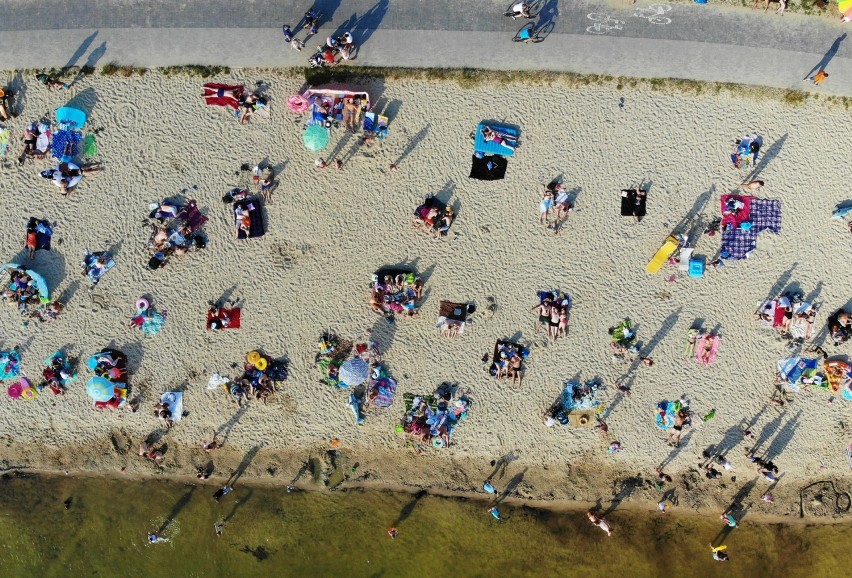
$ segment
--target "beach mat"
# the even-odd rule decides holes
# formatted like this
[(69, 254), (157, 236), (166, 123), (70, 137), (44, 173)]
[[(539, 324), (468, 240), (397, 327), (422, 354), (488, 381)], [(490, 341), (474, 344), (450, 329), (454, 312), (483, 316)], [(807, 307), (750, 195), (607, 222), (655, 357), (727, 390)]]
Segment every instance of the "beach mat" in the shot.
[(238, 208), (248, 211), (250, 219), (249, 231), (248, 234), (243, 230), (238, 228), (236, 224), (237, 230), (237, 237), (241, 239), (262, 237), (265, 233), (261, 204), (257, 196), (253, 198), (235, 202), (233, 206), (234, 210)]
[(621, 190), (621, 203), (620, 212), (621, 216), (634, 216), (634, 209), (635, 211), (635, 216), (640, 217), (646, 216), (646, 210), (647, 194), (640, 199), (640, 204), (636, 205), (636, 190)]
[(211, 322), (214, 320), (220, 320), (227, 319), (229, 324), (221, 329), (240, 329), (241, 323), (241, 308), (219, 308), (220, 313), (218, 317), (213, 315), (212, 310), (208, 310), (206, 325), (206, 329), (211, 329)]
[(469, 178), (487, 181), (500, 180), (504, 179), (508, 164), (508, 160), (504, 157), (498, 155), (484, 156), (480, 158), (473, 154), (471, 170)]

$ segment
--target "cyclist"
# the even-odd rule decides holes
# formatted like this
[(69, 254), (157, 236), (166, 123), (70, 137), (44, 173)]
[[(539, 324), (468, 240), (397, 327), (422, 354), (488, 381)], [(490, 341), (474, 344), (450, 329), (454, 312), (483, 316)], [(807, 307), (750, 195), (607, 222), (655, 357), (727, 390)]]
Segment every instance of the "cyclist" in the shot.
[(512, 5), (511, 10), (513, 13), (512, 18), (516, 19), (520, 17), (527, 18), (531, 18), (530, 13), (530, 8), (528, 3), (520, 1)]
[(532, 35), (533, 29), (531, 26), (526, 26), (518, 32), (518, 38), (525, 43), (529, 43), (533, 39)]

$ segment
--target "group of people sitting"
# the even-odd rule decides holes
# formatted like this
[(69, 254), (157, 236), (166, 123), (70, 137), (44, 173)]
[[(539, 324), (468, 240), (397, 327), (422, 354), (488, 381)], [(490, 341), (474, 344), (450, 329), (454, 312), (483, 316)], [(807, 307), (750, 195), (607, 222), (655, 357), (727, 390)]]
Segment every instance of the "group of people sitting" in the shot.
[(412, 226), (416, 229), (423, 230), (439, 238), (446, 236), (455, 218), (455, 214), (452, 208), (437, 199), (436, 197), (429, 195), (422, 204), (418, 206), (414, 213), (412, 221)]
[(374, 279), (371, 285), (370, 305), (373, 310), (382, 315), (391, 318), (396, 314), (404, 313), (409, 317), (417, 314), (417, 302), (421, 299), (424, 286), (423, 280), (412, 272), (399, 272), (395, 274), (374, 275)]
[(80, 182), (85, 174), (102, 171), (103, 169), (102, 163), (98, 162), (85, 163), (78, 165), (71, 162), (62, 162), (49, 169), (39, 172), (44, 179), (52, 180), (54, 184), (61, 189), (63, 196), (68, 196)]
[(46, 361), (46, 366), (42, 373), (44, 380), (35, 387), (40, 393), (43, 389), (48, 388), (56, 395), (65, 395), (66, 391), (66, 384), (72, 381), (77, 377), (71, 361), (61, 352), (57, 352)]
[(190, 200), (185, 204), (172, 200), (166, 200), (149, 204), (149, 218), (155, 221), (151, 223), (151, 232), (147, 247), (153, 252), (148, 264), (148, 269), (157, 269), (163, 267), (166, 263), (168, 258), (173, 255), (182, 255), (193, 249), (202, 249), (207, 247), (207, 236), (200, 230), (208, 219), (199, 210), (194, 200)]
[(539, 293), (539, 297), (540, 303), (531, 309), (537, 311), (538, 317), (536, 324), (536, 332), (543, 328), (547, 334), (551, 339), (555, 340), (559, 337), (567, 337), (568, 327), (568, 317), (570, 305), (570, 298), (562, 292), (553, 291)]
[(342, 60), (349, 60), (354, 56), (355, 50), (354, 39), (350, 32), (345, 32), (341, 35), (336, 37), (330, 36), (327, 38), (325, 44), (319, 47), (316, 53), (309, 58), (309, 63), (311, 67), (330, 66), (336, 64)]
[(432, 396), (412, 396), (406, 399), (412, 404), (402, 419), (401, 429), (417, 444), (430, 444), (435, 448), (449, 447), (452, 434), (457, 423), (466, 419), (472, 402), (468, 396), (462, 395), (453, 403), (453, 395), (454, 385), (444, 383), (440, 386)]
[(782, 337), (791, 338), (803, 341), (811, 338), (819, 306), (805, 302), (802, 293), (798, 291), (793, 292), (787, 291), (778, 297), (764, 302), (754, 315), (755, 320), (777, 329)]
[(521, 386), (524, 372), (523, 366), (524, 360), (528, 354), (528, 350), (517, 344), (505, 341), (498, 341), (495, 347), (494, 359), (489, 371), (491, 375), (498, 379), (505, 378), (511, 378), (513, 385)]
[(568, 193), (562, 183), (558, 181), (553, 181), (543, 186), (543, 190), (539, 208), (540, 214), (540, 223), (557, 235), (568, 216), (573, 210), (573, 205)]
[(232, 399), (239, 407), (253, 399), (260, 400), (265, 404), (268, 398), (277, 391), (276, 382), (287, 380), (288, 366), (286, 362), (278, 361), (272, 359), (259, 351), (252, 351), (247, 354), (241, 377), (227, 382), (223, 385), (229, 393)]
[(41, 302), (39, 290), (37, 283), (29, 274), (22, 270), (14, 269), (9, 269), (10, 281), (6, 288), (0, 293), (0, 297), (7, 303), (16, 304), (21, 314), (26, 314), (30, 307), (38, 307)]
[(29, 124), (24, 130), (21, 136), (23, 143), (23, 148), (18, 158), (18, 163), (23, 164), (28, 157), (37, 158), (44, 158), (50, 150), (50, 123), (46, 118), (40, 121)]

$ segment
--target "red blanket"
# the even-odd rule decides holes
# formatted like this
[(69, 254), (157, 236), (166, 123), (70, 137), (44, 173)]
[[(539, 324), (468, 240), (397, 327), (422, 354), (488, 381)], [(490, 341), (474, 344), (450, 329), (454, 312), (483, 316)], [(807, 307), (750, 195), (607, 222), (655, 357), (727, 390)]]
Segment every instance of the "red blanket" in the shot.
[[(737, 195), (721, 195), (721, 201), (722, 221), (721, 225), (723, 229), (730, 223), (736, 229), (741, 223), (750, 221), (750, 208), (751, 202), (754, 197)], [(744, 207), (735, 214), (733, 213), (726, 214), (725, 211), (727, 201), (732, 198), (744, 203)]]
[(229, 309), (221, 307), (215, 315), (213, 309), (208, 310), (206, 328), (211, 330), (211, 322), (215, 320), (223, 321), (227, 324), (221, 329), (239, 329), (241, 324), (241, 308), (235, 308)]
[(238, 96), (243, 93), (244, 87), (240, 85), (230, 85), (215, 83), (207, 83), (203, 85), (203, 95), (207, 105), (225, 106), (229, 106), (236, 109), (239, 107), (239, 101), (235, 98), (228, 96), (218, 96), (220, 91), (231, 91)]

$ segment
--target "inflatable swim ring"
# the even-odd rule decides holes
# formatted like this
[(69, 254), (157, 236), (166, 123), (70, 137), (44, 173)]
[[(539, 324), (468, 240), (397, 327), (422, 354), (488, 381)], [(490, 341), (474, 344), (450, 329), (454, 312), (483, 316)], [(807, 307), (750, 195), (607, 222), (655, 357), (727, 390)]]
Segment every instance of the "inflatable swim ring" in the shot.
[(34, 399), (37, 395), (36, 390), (31, 387), (25, 387), (21, 392), (20, 397), (24, 399)]
[(251, 351), (247, 356), (247, 361), (251, 364), (256, 366), (259, 359), (260, 359), (260, 355), (258, 351)]
[(135, 304), (137, 311), (145, 311), (150, 308), (150, 302), (146, 299), (144, 297), (140, 297)]
[(260, 371), (265, 371), (268, 365), (268, 363), (266, 359), (262, 357), (259, 357), (255, 363), (253, 365)]
[(432, 438), (432, 446), (436, 448), (443, 448), (444, 446), (444, 440), (439, 437), (436, 437)]

